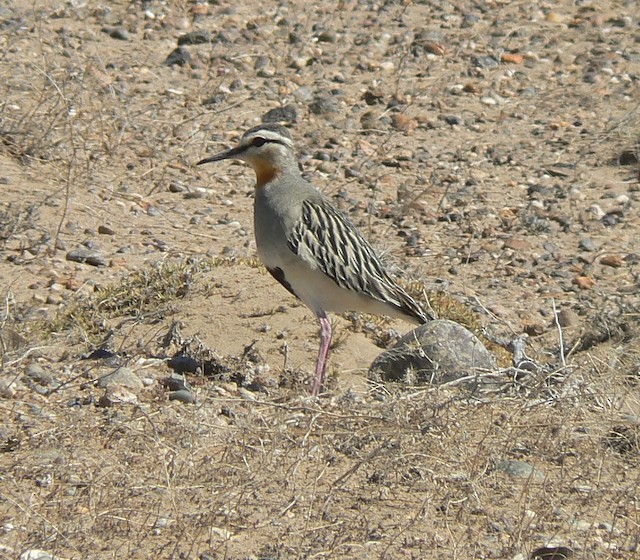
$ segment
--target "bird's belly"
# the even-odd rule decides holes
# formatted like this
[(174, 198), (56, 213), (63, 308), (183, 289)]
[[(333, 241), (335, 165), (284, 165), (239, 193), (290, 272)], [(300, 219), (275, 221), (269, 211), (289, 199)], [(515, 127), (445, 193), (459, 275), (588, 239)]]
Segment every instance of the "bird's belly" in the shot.
[(372, 298), (362, 293), (342, 288), (321, 271), (292, 253), (288, 252), (284, 254), (276, 252), (263, 251), (259, 250), (259, 255), (262, 261), (268, 269), (281, 271), (283, 278), (278, 278), (283, 284), (288, 285), (298, 298), (316, 313), (323, 312), (336, 312), (355, 311), (392, 316), (406, 317), (392, 306)]

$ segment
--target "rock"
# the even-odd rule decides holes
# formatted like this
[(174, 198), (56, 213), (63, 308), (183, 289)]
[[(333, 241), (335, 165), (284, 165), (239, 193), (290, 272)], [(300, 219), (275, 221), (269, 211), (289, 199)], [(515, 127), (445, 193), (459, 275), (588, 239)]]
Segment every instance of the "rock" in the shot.
[(545, 478), (544, 473), (524, 461), (516, 460), (503, 460), (496, 465), (496, 470), (502, 471), (514, 477), (520, 478), (531, 479), (537, 481), (541, 481)]
[(589, 238), (581, 238), (579, 242), (579, 248), (582, 250), (591, 252), (597, 250), (597, 247), (595, 243)]
[(403, 337), (393, 349), (384, 352), (375, 359), (369, 370), (369, 378), (384, 381), (400, 381), (408, 384), (425, 383), (440, 384), (473, 375), (477, 369), (490, 370), (496, 367), (494, 359), (475, 335), (459, 324), (449, 320), (436, 320), (420, 326)]
[(90, 265), (98, 267), (106, 267), (107, 263), (106, 259), (101, 254), (95, 250), (90, 249), (86, 247), (81, 246), (69, 251), (66, 255), (66, 259), (70, 261), (89, 264)]
[(106, 235), (114, 235), (115, 231), (110, 227), (105, 225), (100, 225), (97, 230), (99, 234)]
[(472, 56), (471, 61), (473, 65), (479, 68), (491, 69), (499, 67), (499, 62), (494, 57), (485, 55), (486, 56)]
[(162, 380), (162, 385), (170, 391), (177, 391), (184, 390), (189, 391), (191, 390), (191, 386), (183, 375), (179, 373), (171, 373), (170, 376)]
[(618, 255), (606, 255), (601, 258), (600, 263), (603, 265), (609, 266), (614, 268), (618, 268), (622, 266), (623, 262), (622, 258)]
[(573, 549), (563, 546), (546, 546), (535, 549), (530, 556), (531, 560), (568, 560), (574, 557)]
[(564, 328), (574, 326), (580, 324), (580, 318), (577, 313), (570, 309), (561, 309), (557, 314), (557, 320), (559, 325)]
[(178, 37), (177, 42), (178, 46), (187, 45), (193, 45), (206, 43), (210, 43), (212, 40), (211, 32), (207, 31), (201, 30), (199, 31), (195, 31), (189, 32)]
[(195, 394), (190, 391), (185, 389), (174, 391), (169, 394), (169, 400), (171, 401), (176, 400), (182, 403), (187, 404), (192, 404), (196, 402)]
[(191, 63), (191, 56), (188, 50), (181, 47), (178, 47), (172, 51), (165, 60), (163, 64), (167, 66), (174, 66), (172, 65), (184, 66)]
[(30, 380), (35, 382), (45, 387), (53, 383), (54, 377), (47, 371), (43, 367), (36, 363), (31, 363), (26, 367), (25, 374)]
[(112, 38), (119, 40), (128, 41), (131, 39), (127, 30), (121, 27), (104, 27), (101, 31), (107, 34)]
[(331, 98), (322, 96), (317, 96), (309, 105), (309, 110), (314, 114), (319, 115), (323, 115), (331, 113), (336, 112), (338, 109), (336, 104)]
[(144, 385), (138, 376), (130, 368), (124, 367), (120, 367), (114, 371), (99, 378), (98, 383), (98, 387), (106, 388), (112, 385), (117, 385), (134, 389), (142, 389)]
[(42, 550), (36, 549), (31, 549), (24, 552), (19, 556), (20, 560), (64, 560), (63, 557), (57, 556), (48, 552)]
[(98, 400), (98, 406), (105, 407), (111, 407), (117, 405), (130, 404), (134, 405), (138, 404), (137, 396), (122, 385), (111, 385), (106, 388), (104, 395)]
[(295, 105), (290, 104), (283, 107), (273, 109), (267, 112), (262, 118), (262, 123), (270, 123), (287, 122), (292, 123), (297, 121), (298, 115), (297, 110)]

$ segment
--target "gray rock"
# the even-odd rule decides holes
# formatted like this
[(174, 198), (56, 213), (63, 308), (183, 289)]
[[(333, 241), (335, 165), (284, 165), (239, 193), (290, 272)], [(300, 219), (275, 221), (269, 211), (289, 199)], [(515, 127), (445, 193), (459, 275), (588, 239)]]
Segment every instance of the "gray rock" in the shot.
[(337, 104), (331, 98), (323, 96), (317, 96), (309, 105), (309, 109), (313, 114), (318, 115), (324, 115), (336, 112), (338, 108)]
[(66, 256), (67, 260), (75, 262), (84, 263), (98, 267), (107, 267), (107, 260), (98, 252), (86, 247), (80, 246), (68, 252)]
[(420, 326), (403, 337), (393, 349), (384, 352), (376, 358), (369, 370), (369, 378), (382, 381), (400, 381), (409, 384), (431, 383), (440, 384), (475, 374), (478, 370), (493, 370), (496, 366), (493, 357), (475, 335), (457, 323), (446, 320), (436, 320)]
[(176, 400), (183, 403), (188, 404), (192, 404), (196, 402), (195, 394), (188, 390), (183, 389), (181, 390), (174, 391), (169, 394), (169, 400)]
[(208, 43), (212, 42), (212, 37), (210, 31), (197, 30), (199, 31), (195, 31), (189, 32), (178, 37), (177, 42), (178, 46), (187, 45), (192, 45)]
[(503, 460), (496, 465), (496, 470), (502, 471), (514, 477), (528, 479), (530, 478), (536, 481), (541, 481), (545, 478), (544, 473), (524, 461), (516, 460)]
[(178, 391), (183, 390), (190, 391), (191, 387), (183, 374), (177, 373), (171, 373), (171, 375), (163, 380), (162, 383), (169, 391)]
[(183, 47), (178, 47), (170, 53), (166, 59), (163, 64), (167, 66), (174, 66), (172, 65), (184, 66), (191, 63), (192, 58), (190, 52)]
[(111, 385), (117, 385), (134, 389), (142, 389), (144, 385), (142, 381), (130, 368), (124, 367), (120, 367), (114, 371), (99, 378), (98, 382), (98, 386), (105, 389)]
[(121, 27), (104, 27), (101, 31), (107, 34), (112, 38), (119, 40), (128, 41), (131, 39), (127, 30)]
[(272, 109), (262, 116), (262, 122), (265, 123), (290, 122), (296, 122), (298, 117), (297, 109), (295, 105), (290, 104), (283, 107)]
[(36, 549), (30, 549), (20, 554), (20, 560), (64, 560), (64, 558), (42, 550)]

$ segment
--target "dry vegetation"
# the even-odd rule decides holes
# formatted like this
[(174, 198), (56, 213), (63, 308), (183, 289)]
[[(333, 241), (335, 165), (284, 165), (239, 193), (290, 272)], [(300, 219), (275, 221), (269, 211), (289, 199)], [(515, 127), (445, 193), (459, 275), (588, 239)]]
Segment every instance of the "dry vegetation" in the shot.
[[(261, 559), (315, 558), (588, 559), (633, 559), (640, 551), (640, 176), (640, 12), (635, 2), (340, 2), (298, 3), (12, 1), (0, 7), (0, 272), (3, 305), (0, 314), (0, 558), (116, 558)], [(426, 288), (439, 314), (462, 321), (483, 335), (502, 365), (482, 392), (454, 383), (431, 387), (382, 386), (365, 380), (368, 364), (407, 324), (360, 316), (337, 318), (329, 393), (318, 401), (306, 398), (318, 338), (312, 315), (272, 281), (255, 260), (251, 213), (251, 182), (246, 168), (225, 164), (205, 172), (190, 165), (274, 108), (296, 106), (293, 130), (307, 174), (368, 234), (416, 294)], [(169, 399), (170, 364), (187, 353), (194, 363), (187, 377), (195, 403)], [(185, 66), (164, 64), (179, 37), (194, 30), (211, 32), (205, 42), (183, 46), (192, 58)], [(124, 367), (139, 385), (103, 385), (104, 377)], [(66, 259), (78, 246), (92, 255), (85, 263)], [(510, 352), (524, 340), (526, 356), (513, 366)]]

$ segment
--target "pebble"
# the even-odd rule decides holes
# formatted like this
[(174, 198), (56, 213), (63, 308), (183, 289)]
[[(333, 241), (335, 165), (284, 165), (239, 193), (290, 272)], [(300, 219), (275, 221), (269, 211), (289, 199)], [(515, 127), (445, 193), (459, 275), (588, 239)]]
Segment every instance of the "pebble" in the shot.
[(133, 389), (142, 389), (144, 385), (138, 376), (130, 368), (124, 367), (120, 367), (112, 372), (100, 377), (98, 380), (98, 386), (104, 388), (115, 385), (132, 388)]
[(168, 55), (163, 64), (167, 66), (184, 66), (191, 63), (192, 59), (189, 51), (181, 47), (177, 47)]
[(502, 460), (496, 466), (496, 470), (503, 471), (511, 476), (519, 478), (532, 479), (537, 481), (541, 481), (545, 479), (544, 473), (524, 461), (518, 460)]
[(111, 385), (106, 388), (105, 392), (98, 402), (98, 406), (108, 408), (117, 405), (129, 404), (134, 405), (138, 404), (137, 396), (122, 385)]
[(601, 258), (600, 263), (606, 266), (609, 266), (614, 268), (618, 268), (622, 266), (624, 262), (622, 258), (618, 255), (606, 255)]
[(184, 389), (170, 392), (169, 396), (169, 400), (171, 401), (175, 400), (182, 403), (187, 404), (192, 404), (196, 402), (196, 397), (194, 393), (188, 390)]
[(177, 46), (188, 45), (194, 45), (206, 43), (211, 43), (212, 39), (211, 33), (208, 31), (200, 30), (198, 31), (192, 31), (182, 35), (178, 37), (177, 42)]
[(19, 558), (21, 560), (65, 560), (64, 558), (42, 550), (36, 549), (29, 549), (21, 554)]
[(596, 245), (590, 238), (581, 238), (579, 242), (579, 248), (585, 251), (591, 252), (596, 251), (598, 247)]
[(167, 388), (170, 391), (175, 391), (185, 390), (190, 391), (191, 387), (183, 374), (177, 373), (173, 373), (168, 377), (163, 379), (162, 382), (163, 386)]
[(114, 235), (115, 231), (110, 227), (105, 225), (100, 225), (98, 228), (98, 232), (99, 234), (108, 235)]
[(333, 99), (323, 96), (317, 96), (309, 105), (309, 109), (313, 114), (318, 115), (324, 115), (335, 112), (339, 109), (336, 103)]
[(36, 382), (45, 387), (50, 385), (53, 383), (54, 379), (53, 375), (42, 367), (42, 366), (36, 363), (31, 363), (26, 367), (25, 374), (29, 379)]
[(107, 260), (98, 252), (83, 246), (73, 249), (66, 254), (66, 259), (70, 261), (86, 264), (98, 267), (107, 267)]
[(473, 65), (479, 68), (491, 69), (499, 67), (499, 62), (493, 56), (472, 56), (471, 61)]
[(283, 107), (272, 109), (262, 116), (262, 123), (277, 123), (284, 122), (293, 123), (297, 121), (298, 117), (298, 112), (296, 106), (291, 104), (288, 104)]
[(131, 39), (127, 30), (121, 27), (104, 27), (101, 31), (107, 34), (112, 38), (119, 40), (128, 41)]

